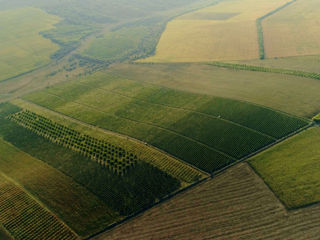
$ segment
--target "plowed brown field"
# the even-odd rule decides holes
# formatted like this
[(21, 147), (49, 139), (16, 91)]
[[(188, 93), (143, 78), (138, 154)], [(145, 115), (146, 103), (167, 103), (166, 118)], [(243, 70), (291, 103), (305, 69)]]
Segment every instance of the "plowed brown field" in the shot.
[(319, 239), (320, 229), (320, 205), (314, 205), (310, 207), (292, 211), (287, 211), (265, 184), (246, 163), (241, 163), (217, 177), (198, 186), (193, 189), (170, 200), (148, 211), (131, 221), (119, 226), (114, 229), (99, 236), (95, 239), (184, 239), (258, 239), (296, 239)]

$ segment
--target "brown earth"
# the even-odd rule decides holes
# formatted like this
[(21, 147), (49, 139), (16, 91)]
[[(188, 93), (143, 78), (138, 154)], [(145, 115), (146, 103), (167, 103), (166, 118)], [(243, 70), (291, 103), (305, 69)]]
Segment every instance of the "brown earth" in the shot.
[(237, 239), (282, 239), (299, 239), (303, 240), (308, 239), (319, 239), (320, 233), (320, 204), (297, 210), (287, 211), (265, 184), (246, 163), (242, 163), (231, 168), (224, 173), (209, 181), (205, 182), (189, 191), (174, 198), (146, 212), (133, 220), (128, 222), (98, 236), (94, 239), (135, 239), (139, 240), (144, 239)]

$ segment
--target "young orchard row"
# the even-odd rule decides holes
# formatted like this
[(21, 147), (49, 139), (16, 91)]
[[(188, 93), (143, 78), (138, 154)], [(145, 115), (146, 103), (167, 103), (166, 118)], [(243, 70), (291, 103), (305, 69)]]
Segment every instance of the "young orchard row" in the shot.
[(79, 153), (97, 162), (117, 174), (122, 175), (126, 173), (129, 169), (134, 167), (137, 163), (138, 159), (134, 154), (130, 153), (119, 147), (113, 145), (105, 141), (96, 139), (90, 136), (81, 133), (60, 124), (54, 122), (49, 119), (28, 110), (24, 110), (11, 115), (7, 118), (41, 136), (46, 138), (52, 142), (63, 146)]

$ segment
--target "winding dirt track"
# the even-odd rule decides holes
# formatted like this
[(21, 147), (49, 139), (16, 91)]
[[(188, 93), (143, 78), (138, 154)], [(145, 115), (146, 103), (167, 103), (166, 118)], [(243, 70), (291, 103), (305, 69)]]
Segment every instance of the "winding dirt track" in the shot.
[(277, 239), (282, 240), (286, 239), (305, 240), (319, 239), (320, 233), (320, 204), (305, 208), (288, 212), (274, 195), (263, 182), (246, 163), (241, 163), (231, 168), (224, 173), (209, 181), (205, 182), (191, 190), (172, 199), (148, 211), (134, 219), (109, 231), (102, 234), (94, 239), (124, 239), (128, 240), (155, 239), (232, 239)]

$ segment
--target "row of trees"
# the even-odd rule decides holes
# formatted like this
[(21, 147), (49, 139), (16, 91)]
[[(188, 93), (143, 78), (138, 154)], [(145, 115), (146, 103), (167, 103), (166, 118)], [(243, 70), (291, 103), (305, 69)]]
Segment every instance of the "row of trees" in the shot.
[(123, 148), (119, 147), (102, 140), (97, 139), (74, 130), (60, 124), (56, 123), (45, 117), (37, 114), (28, 110), (23, 110), (8, 117), (9, 119), (41, 136), (46, 138), (52, 142), (70, 149), (79, 153), (97, 162), (102, 166), (107, 168), (117, 174), (124, 175), (129, 169), (134, 167), (137, 164), (138, 160), (137, 156), (124, 150)]

